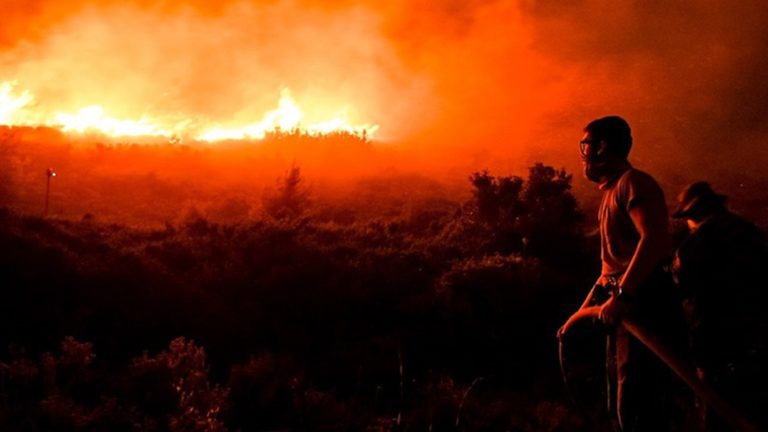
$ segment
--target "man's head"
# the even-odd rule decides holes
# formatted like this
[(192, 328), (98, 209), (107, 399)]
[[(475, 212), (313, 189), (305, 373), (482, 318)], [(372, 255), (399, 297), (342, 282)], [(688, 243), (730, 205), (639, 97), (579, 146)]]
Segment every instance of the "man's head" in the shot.
[(671, 216), (674, 218), (685, 219), (690, 229), (694, 229), (704, 220), (710, 216), (726, 210), (726, 196), (716, 193), (707, 182), (700, 181), (691, 184), (685, 187), (678, 197), (678, 206)]
[(616, 164), (626, 162), (632, 145), (632, 138), (630, 126), (623, 118), (616, 116), (608, 116), (591, 121), (584, 129), (584, 136), (580, 142), (580, 149), (585, 175), (588, 179), (597, 182), (601, 181), (605, 175), (609, 173)]

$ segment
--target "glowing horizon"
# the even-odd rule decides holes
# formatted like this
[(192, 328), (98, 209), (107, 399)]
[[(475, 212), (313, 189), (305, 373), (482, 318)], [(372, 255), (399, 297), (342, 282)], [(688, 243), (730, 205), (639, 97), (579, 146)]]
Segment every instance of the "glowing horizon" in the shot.
[(209, 143), (238, 140), (262, 140), (270, 133), (296, 131), (309, 135), (322, 135), (343, 132), (371, 139), (379, 129), (379, 125), (370, 123), (358, 124), (350, 120), (349, 108), (326, 118), (305, 122), (306, 116), (291, 94), (290, 88), (282, 88), (277, 107), (264, 113), (260, 120), (243, 124), (232, 122), (205, 122), (197, 119), (165, 120), (143, 114), (137, 118), (120, 118), (110, 115), (111, 110), (103, 104), (89, 104), (76, 110), (53, 110), (53, 114), (45, 114), (39, 107), (39, 102), (33, 93), (26, 89), (17, 90), (18, 84), (14, 81), (0, 82), (0, 124), (5, 126), (46, 127), (56, 128), (65, 133), (84, 134), (95, 133), (115, 138), (139, 137), (197, 141)]

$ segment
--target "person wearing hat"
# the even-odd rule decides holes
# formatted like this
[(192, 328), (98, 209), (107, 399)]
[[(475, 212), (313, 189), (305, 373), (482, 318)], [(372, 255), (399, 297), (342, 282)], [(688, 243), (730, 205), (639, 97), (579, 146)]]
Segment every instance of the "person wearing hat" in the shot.
[(723, 215), (728, 213), (726, 206), (726, 196), (715, 193), (707, 182), (700, 181), (691, 184), (685, 187), (678, 197), (678, 205), (676, 209), (672, 214), (672, 218), (685, 219), (691, 231), (695, 231), (700, 225), (714, 216)]
[[(691, 348), (699, 375), (747, 417), (767, 428), (765, 409), (768, 405), (768, 375), (765, 369), (768, 365), (766, 307), (766, 290), (763, 273), (768, 261), (768, 251), (764, 235), (754, 224), (728, 210), (725, 195), (717, 194), (706, 181), (689, 184), (678, 196), (678, 206), (671, 216), (686, 221), (690, 233), (677, 250), (673, 265), (674, 276), (680, 291), (689, 328)], [(730, 430), (721, 420), (702, 407), (700, 419), (707, 431)]]
[(603, 194), (599, 210), (602, 272), (582, 307), (600, 305), (600, 317), (609, 330), (607, 364), (615, 383), (613, 403), (620, 428), (625, 432), (672, 430), (675, 405), (672, 398), (674, 382), (670, 371), (653, 353), (618, 324), (625, 317), (630, 316), (674, 349), (685, 345), (684, 326), (680, 302), (675, 296), (671, 276), (666, 270), (673, 254), (672, 241), (668, 231), (668, 213), (663, 191), (652, 176), (632, 166), (627, 159), (633, 142), (629, 124), (622, 117), (610, 116), (594, 120), (585, 127), (580, 149), (585, 177), (598, 185)]

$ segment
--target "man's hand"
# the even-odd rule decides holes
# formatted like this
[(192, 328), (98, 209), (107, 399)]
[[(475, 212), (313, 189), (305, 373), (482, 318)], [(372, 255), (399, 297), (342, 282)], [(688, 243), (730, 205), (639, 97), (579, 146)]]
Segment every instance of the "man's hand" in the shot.
[(577, 323), (586, 319), (591, 319), (593, 324), (598, 317), (600, 310), (600, 306), (591, 306), (589, 307), (580, 309), (571, 316), (565, 324), (558, 329), (557, 333), (557, 337), (560, 339), (567, 335), (571, 327)]
[(620, 323), (623, 318), (627, 316), (631, 308), (631, 306), (622, 301), (617, 300), (615, 297), (612, 297), (602, 305), (600, 309), (599, 318), (608, 326), (612, 327)]

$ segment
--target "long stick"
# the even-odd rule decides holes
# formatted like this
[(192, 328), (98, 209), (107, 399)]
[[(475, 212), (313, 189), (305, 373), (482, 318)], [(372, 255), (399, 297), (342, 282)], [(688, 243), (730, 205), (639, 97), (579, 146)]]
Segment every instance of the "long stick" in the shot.
[(731, 426), (737, 431), (752, 432), (759, 432), (758, 428), (737, 411), (710, 386), (695, 375), (685, 363), (676, 356), (654, 335), (630, 319), (623, 319), (621, 325), (629, 332), (653, 352), (683, 380), (704, 403), (716, 412)]
[[(647, 347), (678, 375), (705, 404), (713, 409), (724, 420), (737, 431), (750, 432), (759, 432), (758, 427), (734, 409), (731, 404), (718, 395), (711, 386), (697, 377), (691, 370), (690, 366), (675, 355), (660, 340), (637, 323), (630, 319), (625, 318), (620, 322), (624, 328)], [(561, 338), (577, 321), (588, 318), (598, 318), (600, 306), (593, 306), (581, 309), (572, 316), (561, 329), (560, 334)]]

